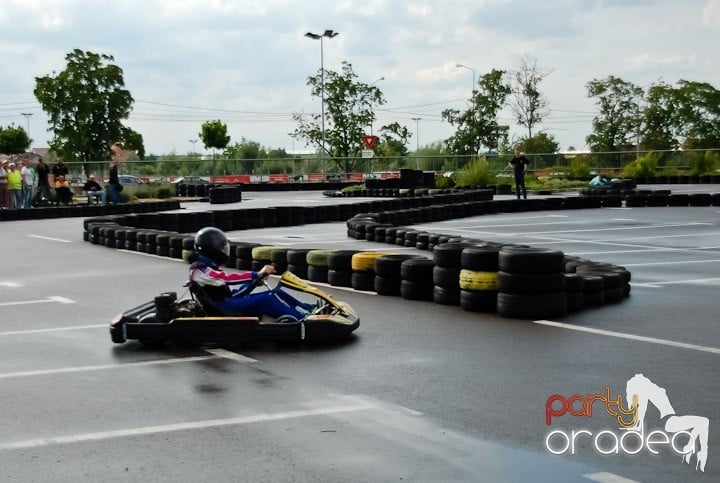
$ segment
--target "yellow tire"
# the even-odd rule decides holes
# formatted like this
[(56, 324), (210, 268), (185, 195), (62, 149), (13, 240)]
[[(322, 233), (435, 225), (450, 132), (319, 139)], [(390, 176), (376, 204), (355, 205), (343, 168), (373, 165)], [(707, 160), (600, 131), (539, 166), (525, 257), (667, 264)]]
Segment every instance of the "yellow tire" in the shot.
[(260, 246), (253, 247), (251, 252), (253, 260), (266, 261), (271, 261), (272, 257), (272, 251), (276, 249), (283, 248), (287, 247), (271, 246), (262, 245)]
[(465, 269), (461, 269), (460, 274), (459, 285), (462, 290), (481, 291), (493, 291), (497, 290), (497, 272), (492, 272), (476, 271)]
[(374, 265), (375, 259), (383, 255), (387, 255), (389, 253), (379, 252), (373, 252), (370, 251), (366, 252), (360, 252), (353, 255), (351, 261), (351, 267), (353, 271), (363, 272), (368, 271), (374, 271)]

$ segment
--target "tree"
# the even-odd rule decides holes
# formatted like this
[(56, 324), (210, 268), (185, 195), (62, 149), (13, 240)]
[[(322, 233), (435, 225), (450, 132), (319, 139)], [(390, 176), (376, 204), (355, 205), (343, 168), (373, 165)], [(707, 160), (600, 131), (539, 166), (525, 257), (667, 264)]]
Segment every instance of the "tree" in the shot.
[(141, 134), (128, 127), (123, 127), (121, 137), (117, 144), (122, 148), (126, 150), (130, 150), (135, 152), (141, 160), (145, 160), (145, 152), (143, 138)]
[(684, 136), (683, 147), (690, 149), (704, 149), (720, 147), (720, 92), (710, 84), (684, 80), (680, 80), (676, 89), (678, 100), (678, 115)]
[(19, 154), (25, 152), (29, 147), (32, 141), (28, 136), (27, 132), (21, 127), (16, 127), (12, 124), (11, 126), (4, 128), (0, 126), (0, 153), (7, 154)]
[(51, 149), (67, 160), (77, 160), (85, 162), (111, 160), (110, 145), (123, 141), (123, 136), (126, 132), (121, 120), (127, 119), (132, 109), (134, 100), (129, 91), (125, 89), (122, 69), (114, 64), (113, 56), (93, 53), (76, 49), (66, 55), (67, 66), (62, 72), (37, 78), (34, 94), (46, 113), (54, 136), (50, 143)]
[(446, 141), (450, 149), (454, 154), (471, 155), (477, 155), (483, 146), (491, 150), (497, 150), (500, 138), (507, 135), (506, 131), (507, 127), (498, 124), (497, 117), (511, 91), (510, 87), (504, 81), (505, 71), (493, 69), (490, 73), (483, 75), (478, 82), (478, 90), (473, 91), (472, 105), (463, 113), (455, 109), (447, 109), (442, 112), (442, 118), (457, 128), (455, 134)]
[(406, 127), (396, 122), (383, 126), (379, 130), (379, 140), (374, 147), (375, 154), (380, 158), (376, 164), (381, 165), (385, 170), (390, 169), (396, 169), (404, 167), (404, 161), (408, 154), (407, 142), (412, 135)]
[(609, 78), (590, 81), (586, 86), (589, 97), (594, 97), (599, 108), (599, 115), (593, 119), (593, 133), (586, 137), (586, 141), (593, 152), (604, 152), (630, 150), (638, 141), (639, 132), (641, 121), (639, 103), (644, 92), (640, 87), (613, 76), (607, 77)]
[(213, 164), (211, 174), (215, 174), (215, 149), (219, 149), (224, 150), (227, 146), (230, 140), (230, 137), (227, 133), (227, 125), (220, 120), (211, 120), (203, 123), (201, 127), (201, 131), (198, 135), (202, 141), (206, 149), (213, 148)]
[(348, 62), (343, 62), (341, 72), (325, 71), (323, 86), (322, 72), (308, 78), (307, 83), (311, 89), (311, 95), (315, 98), (325, 97), (325, 136), (326, 146), (323, 146), (322, 114), (305, 115), (300, 113), (294, 113), (293, 118), (298, 124), (291, 136), (297, 139), (305, 140), (306, 145), (317, 145), (320, 150), (331, 157), (340, 170), (351, 171), (361, 166), (362, 160), (351, 161), (349, 157), (358, 156), (363, 148), (362, 137), (365, 131), (365, 127), (371, 125), (375, 119), (374, 107), (386, 104), (382, 92), (378, 87), (357, 81), (357, 76)]
[(527, 128), (527, 139), (531, 139), (533, 135), (533, 127), (541, 122), (549, 112), (548, 106), (550, 102), (539, 91), (538, 86), (551, 72), (541, 70), (537, 65), (537, 60), (530, 57), (523, 57), (517, 70), (511, 72), (512, 77), (511, 94), (509, 105), (519, 124)]
[(670, 85), (661, 82), (650, 87), (645, 97), (645, 106), (642, 112), (643, 118), (641, 133), (641, 145), (644, 150), (670, 150), (675, 149), (679, 146), (680, 126), (678, 98), (676, 90)]
[(523, 152), (530, 154), (548, 154), (555, 153), (559, 150), (559, 145), (555, 140), (553, 135), (542, 132), (533, 137), (526, 139), (524, 139), (517, 144), (516, 148)]

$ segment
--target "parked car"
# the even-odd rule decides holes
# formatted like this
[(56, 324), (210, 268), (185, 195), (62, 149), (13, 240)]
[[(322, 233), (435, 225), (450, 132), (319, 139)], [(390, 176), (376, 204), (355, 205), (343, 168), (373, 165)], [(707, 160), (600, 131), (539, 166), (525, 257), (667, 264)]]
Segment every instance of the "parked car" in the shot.
[(210, 182), (209, 180), (198, 176), (185, 176), (183, 177), (179, 177), (174, 179), (171, 183), (174, 184), (182, 183), (187, 184), (209, 184)]
[[(140, 178), (135, 176), (129, 175), (118, 175), (118, 179), (121, 185), (126, 186), (135, 186), (140, 185), (146, 183)], [(106, 185), (109, 181), (109, 179), (105, 179), (104, 182)]]

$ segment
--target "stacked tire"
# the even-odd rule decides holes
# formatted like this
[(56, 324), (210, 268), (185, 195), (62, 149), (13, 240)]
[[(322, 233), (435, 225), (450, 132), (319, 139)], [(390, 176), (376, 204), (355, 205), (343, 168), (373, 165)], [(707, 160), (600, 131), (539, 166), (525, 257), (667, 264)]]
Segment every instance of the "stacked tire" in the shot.
[(498, 293), (497, 306), (498, 314), (504, 317), (526, 319), (537, 319), (554, 317), (564, 315), (567, 311), (567, 302), (564, 287), (564, 257), (563, 252), (540, 248), (504, 247), (499, 251), (497, 282)]
[(375, 272), (374, 267), (375, 259), (386, 254), (382, 252), (367, 251), (355, 253), (352, 257), (351, 262), (352, 273), (351, 278), (351, 285), (353, 289), (363, 291), (374, 291)]
[(332, 251), (330, 250), (318, 249), (308, 251), (306, 255), (306, 260), (308, 268), (307, 273), (307, 279), (313, 282), (320, 283), (328, 283), (328, 258)]
[(401, 266), (404, 261), (418, 257), (417, 255), (407, 254), (388, 254), (377, 257), (374, 262), (374, 270), (375, 274), (374, 283), (374, 290), (378, 295), (391, 296), (401, 296), (401, 291), (402, 280), (401, 273)]
[(328, 255), (328, 283), (334, 286), (347, 287), (352, 287), (352, 257), (359, 251), (355, 250), (336, 250)]
[(444, 243), (435, 245), (432, 251), (434, 264), (432, 276), (433, 286), (433, 298), (434, 302), (444, 305), (460, 305), (460, 283), (461, 261), (461, 254), (469, 245), (460, 241), (454, 243)]
[(404, 299), (413, 300), (433, 301), (434, 286), (433, 277), (434, 261), (426, 258), (412, 258), (401, 262), (401, 279), (400, 294)]
[(288, 265), (287, 266), (287, 270), (302, 279), (308, 279), (308, 274), (307, 253), (312, 250), (309, 248), (292, 248), (287, 251), (286, 256)]
[(492, 313), (497, 311), (498, 290), (497, 285), (499, 251), (503, 245), (486, 243), (479, 246), (465, 248), (461, 254), (461, 267), (459, 279), (459, 304), (464, 310), (477, 312)]

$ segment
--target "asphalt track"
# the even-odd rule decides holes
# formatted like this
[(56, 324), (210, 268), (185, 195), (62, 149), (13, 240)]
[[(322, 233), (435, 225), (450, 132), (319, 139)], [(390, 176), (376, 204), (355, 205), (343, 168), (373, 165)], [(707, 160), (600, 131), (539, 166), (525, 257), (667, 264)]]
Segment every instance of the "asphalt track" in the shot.
[[(715, 425), (720, 419), (720, 333), (718, 329), (720, 245), (718, 207), (573, 210), (492, 215), (419, 225), (428, 231), (560, 249), (565, 253), (624, 266), (632, 271), (632, 295), (622, 303), (576, 313), (551, 321), (519, 321), (434, 304), (328, 288), (337, 298), (351, 303), (361, 314), (361, 325), (352, 341), (329, 347), (263, 346), (145, 349), (133, 342), (113, 346), (106, 328), (112, 316), (169, 289), (180, 291), (187, 267), (178, 261), (92, 245), (82, 241), (82, 219), (50, 219), (1, 223), (2, 269), (0, 276), (0, 473), (5, 481), (596, 481), (718, 481), (720, 477), (720, 437)], [(709, 417), (709, 456), (703, 473), (666, 448), (656, 454), (600, 454), (587, 438), (579, 439), (575, 455), (552, 456), (544, 445), (551, 430), (621, 431), (599, 404), (591, 417), (558, 416), (546, 426), (546, 401), (550, 395), (597, 394), (609, 386), (612, 396), (625, 395), (625, 381), (640, 372), (665, 389), (675, 414)], [(231, 232), (232, 239), (306, 247), (379, 249), (397, 253), (413, 249), (348, 239), (343, 222)], [(318, 193), (246, 193), (240, 207), (355, 202), (361, 199), (325, 199)], [(659, 412), (652, 406), (645, 417), (646, 431), (664, 428)], [(185, 203), (187, 210), (219, 209), (217, 204)], [(672, 187), (674, 192), (703, 190), (704, 186)]]

